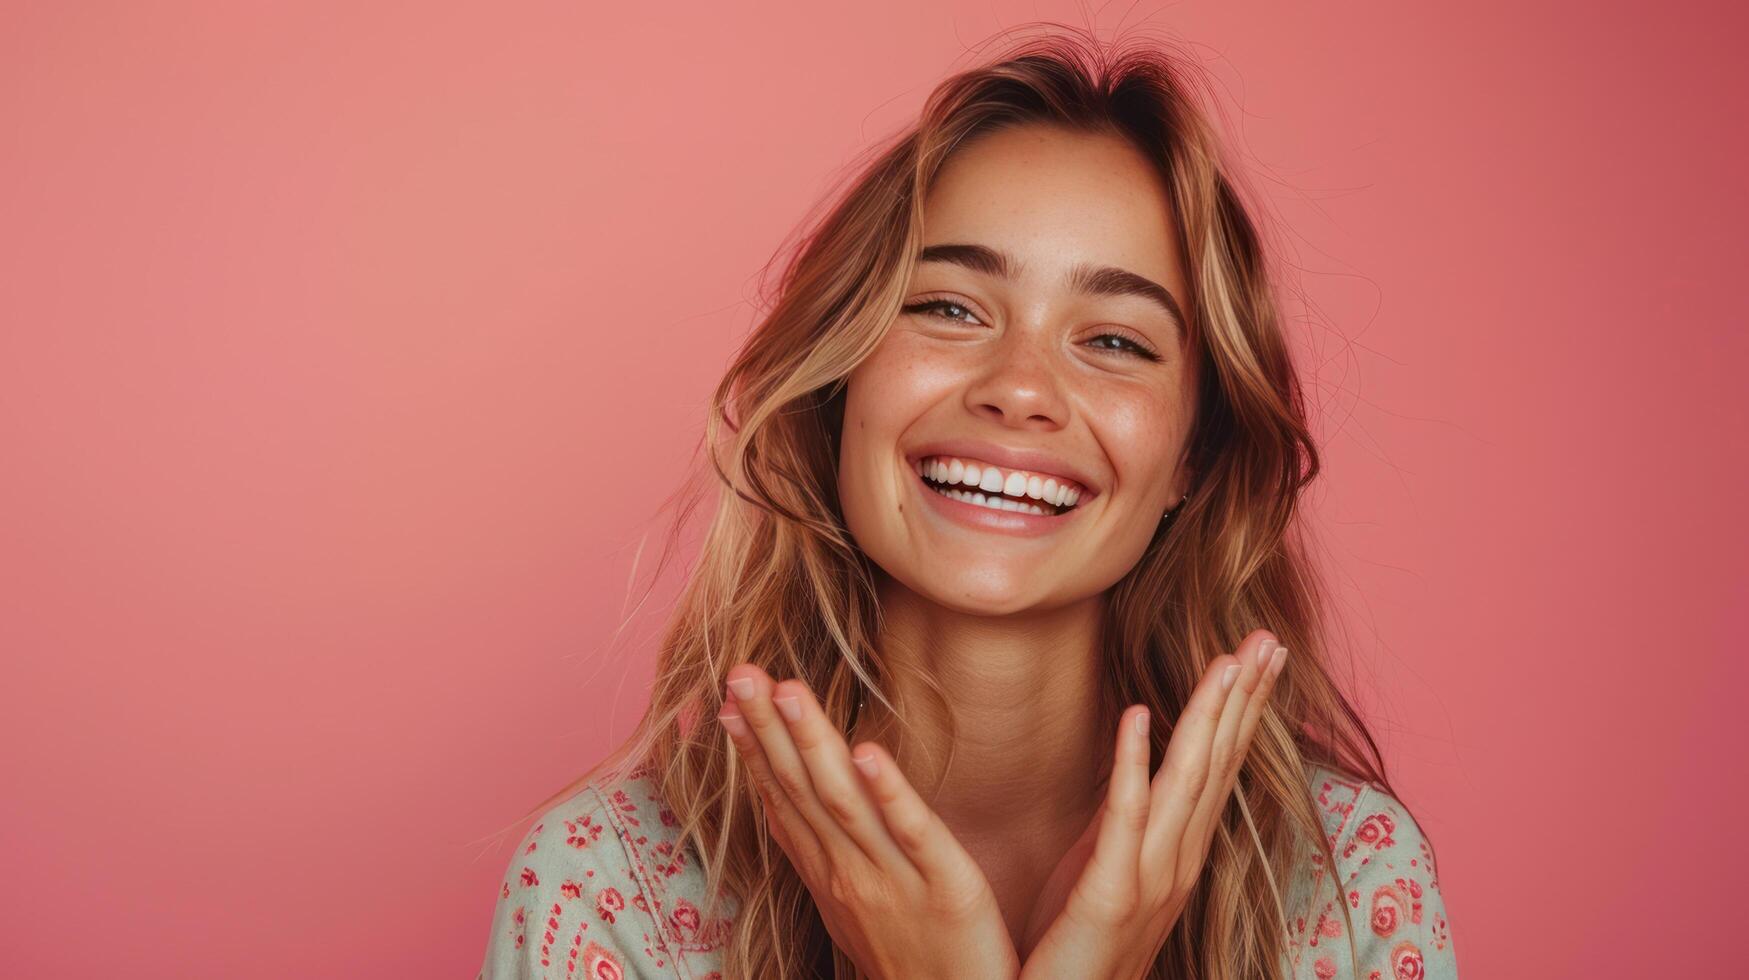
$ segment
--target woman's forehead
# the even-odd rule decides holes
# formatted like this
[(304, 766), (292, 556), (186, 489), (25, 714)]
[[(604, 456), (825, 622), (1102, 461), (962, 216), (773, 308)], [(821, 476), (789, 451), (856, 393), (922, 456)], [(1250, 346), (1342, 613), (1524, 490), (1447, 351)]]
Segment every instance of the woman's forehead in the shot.
[(939, 172), (925, 202), (923, 231), (925, 244), (977, 244), (1000, 252), (1010, 258), (1016, 278), (1056, 277), (1063, 268), (1082, 263), (1118, 266), (1159, 281), (1181, 282), (1181, 263), (1170, 197), (1157, 169), (1132, 145), (1118, 136), (1076, 133), (1054, 127), (1025, 126), (984, 135), (957, 150)]

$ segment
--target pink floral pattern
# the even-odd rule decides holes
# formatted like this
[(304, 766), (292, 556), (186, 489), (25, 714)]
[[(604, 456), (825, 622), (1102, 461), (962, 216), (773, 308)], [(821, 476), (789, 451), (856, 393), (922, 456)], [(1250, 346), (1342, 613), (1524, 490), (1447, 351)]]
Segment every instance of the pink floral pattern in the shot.
[[(704, 876), (693, 852), (677, 838), (678, 819), (657, 796), (651, 771), (639, 769), (618, 786), (591, 785), (546, 813), (517, 848), (498, 892), (492, 930), (478, 980), (722, 980), (722, 946), (733, 922), (734, 900), (725, 901), (726, 914), (705, 922)], [(1400, 803), (1382, 790), (1315, 767), (1308, 784), (1337, 860), (1333, 874), (1317, 854), (1295, 875), (1289, 889), (1289, 947), (1282, 975), (1295, 978), (1385, 980), (1455, 979), (1455, 958), (1430, 846)]]
[(734, 901), (723, 903), (729, 914), (704, 922), (704, 878), (692, 851), (680, 844), (677, 818), (657, 797), (651, 772), (639, 768), (618, 786), (590, 785), (544, 814), (519, 846), (499, 891), (493, 926), (479, 980), (647, 980), (720, 980), (721, 945), (733, 920)]
[(1295, 879), (1289, 905), (1299, 911), (1290, 922), (1289, 955), (1292, 978), (1354, 977), (1364, 980), (1446, 980), (1457, 975), (1449, 924), (1430, 847), (1424, 835), (1397, 799), (1376, 786), (1351, 780), (1329, 769), (1313, 768), (1310, 788), (1337, 862), (1333, 874), (1317, 854)]

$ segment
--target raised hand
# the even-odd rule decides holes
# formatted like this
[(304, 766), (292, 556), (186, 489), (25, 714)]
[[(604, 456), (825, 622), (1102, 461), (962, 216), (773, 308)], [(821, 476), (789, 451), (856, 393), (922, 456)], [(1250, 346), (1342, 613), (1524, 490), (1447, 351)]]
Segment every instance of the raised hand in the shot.
[(1018, 958), (993, 892), (981, 869), (904, 778), (889, 753), (872, 741), (858, 744), (854, 762), (863, 775), (852, 772), (852, 752), (803, 682), (792, 679), (776, 684), (754, 664), (740, 664), (729, 671), (726, 701), (718, 716), (747, 765), (766, 808), (771, 832), (812, 894), (832, 939), (864, 972), (878, 978), (943, 977), (1012, 980), (1019, 970)]
[(1215, 658), (1192, 694), (1172, 733), (1161, 768), (1149, 785), (1150, 748), (1146, 707), (1132, 707), (1121, 716), (1106, 798), (1081, 839), (1064, 856), (1035, 905), (1021, 948), (1026, 951), (1020, 977), (1030, 980), (1065, 977), (1131, 979), (1145, 976), (1178, 920), (1205, 865), (1215, 828), (1288, 651), (1261, 629), (1241, 642), (1238, 655)]

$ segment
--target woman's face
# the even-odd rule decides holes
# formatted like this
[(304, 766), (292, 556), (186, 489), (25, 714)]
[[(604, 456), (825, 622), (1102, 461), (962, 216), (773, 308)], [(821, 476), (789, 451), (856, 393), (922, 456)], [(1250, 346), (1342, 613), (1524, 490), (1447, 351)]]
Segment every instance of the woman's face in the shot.
[(1143, 554), (1165, 512), (1190, 486), (1183, 459), (1195, 403), (1195, 375), (1185, 347), (1189, 298), (1167, 188), (1140, 151), (1116, 136), (1091, 136), (1030, 124), (985, 134), (959, 148), (942, 169), (925, 203), (924, 247), (900, 314), (876, 350), (849, 378), (839, 465), (841, 502), (849, 529), (871, 560), (906, 587), (949, 608), (985, 616), (1056, 607), (1097, 595), (1121, 578)]

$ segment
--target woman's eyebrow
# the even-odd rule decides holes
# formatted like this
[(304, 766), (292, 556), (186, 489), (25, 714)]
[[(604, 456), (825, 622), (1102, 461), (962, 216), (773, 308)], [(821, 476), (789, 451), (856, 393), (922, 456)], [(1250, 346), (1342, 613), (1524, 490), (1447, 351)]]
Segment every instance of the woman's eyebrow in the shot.
[[(1082, 263), (1071, 268), (1065, 282), (1071, 290), (1092, 295), (1134, 295), (1153, 301), (1172, 317), (1181, 331), (1187, 330), (1187, 322), (1181, 306), (1167, 288), (1143, 276), (1120, 268)], [(946, 262), (999, 278), (1014, 278), (1020, 265), (1003, 252), (978, 244), (945, 243), (924, 247), (918, 256), (918, 262)]]

